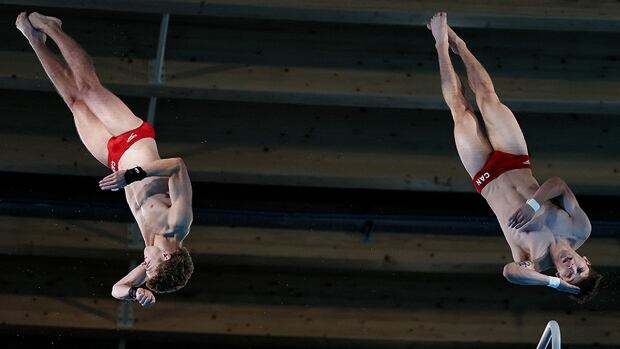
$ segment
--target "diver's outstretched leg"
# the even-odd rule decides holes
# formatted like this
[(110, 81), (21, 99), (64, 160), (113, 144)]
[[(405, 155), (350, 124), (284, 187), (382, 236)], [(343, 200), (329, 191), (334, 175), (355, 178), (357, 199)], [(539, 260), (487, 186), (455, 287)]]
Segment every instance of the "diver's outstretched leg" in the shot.
[(481, 170), (493, 150), (484, 132), (479, 126), (478, 121), (471, 106), (463, 94), (463, 87), (453, 67), (449, 53), (447, 17), (445, 13), (441, 12), (431, 18), (428, 27), (432, 32), (435, 38), (440, 70), (442, 94), (451, 111), (454, 122), (454, 134), (457, 150), (464, 167), (472, 178)]

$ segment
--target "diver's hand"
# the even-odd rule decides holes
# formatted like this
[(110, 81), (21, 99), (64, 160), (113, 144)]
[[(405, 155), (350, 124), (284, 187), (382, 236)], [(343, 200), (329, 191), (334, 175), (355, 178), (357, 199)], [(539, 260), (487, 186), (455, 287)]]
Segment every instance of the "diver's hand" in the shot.
[(518, 229), (522, 227), (532, 219), (535, 213), (534, 209), (525, 202), (519, 209), (517, 209), (515, 213), (509, 218), (508, 225), (511, 228)]
[(101, 190), (109, 190), (116, 191), (128, 185), (127, 184), (125, 178), (125, 174), (126, 170), (119, 170), (103, 178), (99, 183)]
[(563, 280), (560, 280), (560, 284), (557, 289), (559, 291), (572, 294), (575, 295), (579, 295), (580, 291), (580, 288), (567, 282)]
[(137, 301), (145, 308), (149, 308), (153, 306), (155, 304), (156, 300), (154, 294), (149, 290), (142, 288), (138, 288), (136, 292), (136, 301)]

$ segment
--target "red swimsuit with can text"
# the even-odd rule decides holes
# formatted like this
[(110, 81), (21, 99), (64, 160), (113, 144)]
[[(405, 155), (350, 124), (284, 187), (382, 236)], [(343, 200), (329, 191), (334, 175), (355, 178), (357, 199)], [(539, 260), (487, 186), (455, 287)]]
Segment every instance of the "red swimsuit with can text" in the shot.
[(143, 122), (138, 128), (129, 131), (117, 136), (110, 138), (107, 145), (108, 151), (108, 167), (115, 172), (118, 170), (118, 164), (120, 159), (127, 149), (129, 149), (133, 144), (142, 139), (147, 138), (155, 138), (155, 132), (153, 127), (148, 122)]
[(472, 179), (474, 185), (479, 194), (485, 186), (505, 172), (515, 169), (531, 168), (529, 157), (528, 155), (516, 155), (498, 151), (494, 151), (489, 158), (483, 167)]

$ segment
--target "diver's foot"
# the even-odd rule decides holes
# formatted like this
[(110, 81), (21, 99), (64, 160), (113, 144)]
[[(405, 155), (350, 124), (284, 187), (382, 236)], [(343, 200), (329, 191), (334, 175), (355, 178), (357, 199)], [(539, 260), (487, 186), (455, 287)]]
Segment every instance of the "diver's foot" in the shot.
[(46, 34), (41, 31), (34, 28), (29, 19), (26, 12), (21, 12), (18, 16), (16, 20), (15, 24), (18, 30), (28, 39), (31, 44), (38, 43), (45, 43), (47, 38)]
[(437, 46), (444, 44), (448, 44), (448, 35), (447, 14), (444, 12), (437, 12), (430, 20), (427, 24), (427, 28), (431, 30), (432, 34), (435, 39)]
[(33, 27), (36, 29), (47, 33), (51, 30), (56, 29), (60, 29), (62, 25), (62, 21), (57, 18), (49, 16), (45, 16), (36, 12), (32, 12), (28, 17)]

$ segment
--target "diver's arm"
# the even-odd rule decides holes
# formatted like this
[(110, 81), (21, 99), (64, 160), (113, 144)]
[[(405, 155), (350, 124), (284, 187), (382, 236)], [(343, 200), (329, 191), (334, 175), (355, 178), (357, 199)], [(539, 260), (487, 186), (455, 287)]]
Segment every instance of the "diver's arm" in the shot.
[(113, 286), (111, 294), (115, 298), (121, 300), (133, 300), (133, 298), (129, 297), (129, 291), (131, 287), (137, 287), (143, 284), (146, 280), (146, 269), (144, 265), (140, 264), (132, 270), (124, 277), (120, 280)]
[[(531, 262), (525, 261), (523, 262), (514, 262), (506, 264), (503, 270), (503, 274), (506, 279), (513, 284), (524, 285), (545, 286), (549, 286), (551, 277), (543, 274), (535, 270), (531, 267)], [(555, 288), (556, 290), (573, 294), (579, 294), (580, 290), (579, 287), (570, 284), (562, 280), (560, 280), (559, 286)]]

